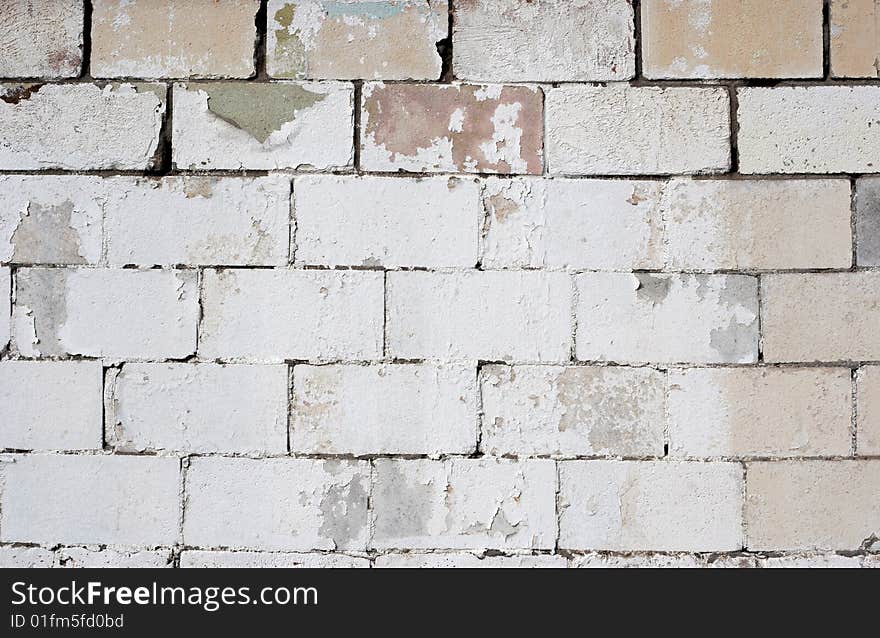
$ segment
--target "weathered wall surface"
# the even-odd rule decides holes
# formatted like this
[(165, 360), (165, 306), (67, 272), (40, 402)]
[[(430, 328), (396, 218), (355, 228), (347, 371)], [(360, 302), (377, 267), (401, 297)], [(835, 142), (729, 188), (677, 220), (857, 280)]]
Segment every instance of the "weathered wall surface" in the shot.
[(587, 567), (880, 567), (880, 2), (857, 0), (8, 0), (0, 18), (0, 407), (0, 566)]

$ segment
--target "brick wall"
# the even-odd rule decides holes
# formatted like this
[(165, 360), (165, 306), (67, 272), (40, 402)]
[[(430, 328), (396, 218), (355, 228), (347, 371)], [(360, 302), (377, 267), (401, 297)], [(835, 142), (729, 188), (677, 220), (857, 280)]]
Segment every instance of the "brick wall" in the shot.
[(880, 566), (880, 176), (880, 6), (873, 0), (267, 0), (8, 0), (0, 14), (0, 100), (0, 565), (519, 566)]

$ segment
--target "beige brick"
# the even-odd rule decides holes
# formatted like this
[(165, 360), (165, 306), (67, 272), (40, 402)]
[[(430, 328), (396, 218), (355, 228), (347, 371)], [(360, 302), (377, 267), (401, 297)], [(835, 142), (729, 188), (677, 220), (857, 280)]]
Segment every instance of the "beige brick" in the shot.
[(823, 0), (737, 0), (645, 0), (642, 4), (644, 75), (649, 78), (695, 79), (700, 78), (820, 78), (823, 73)]
[(566, 85), (548, 90), (546, 97), (546, 147), (548, 170), (551, 174), (574, 175), (689, 174), (724, 172), (730, 167), (729, 97), (724, 88), (681, 88), (632, 87), (621, 83), (606, 86)]
[(880, 73), (880, 5), (874, 0), (830, 0), (830, 52), (832, 77), (845, 78), (853, 77), (860, 78), (876, 78)]
[(685, 551), (698, 552), (739, 550), (742, 544), (742, 469), (740, 464), (660, 461), (563, 461), (559, 463), (560, 548), (576, 550), (655, 551)]
[(877, 496), (880, 485), (880, 461), (801, 461), (797, 462), (759, 462), (747, 464), (746, 477), (746, 511), (747, 549), (758, 551), (801, 550), (856, 550), (868, 539), (880, 535), (880, 501)]
[(633, 8), (627, 0), (545, 0), (512, 3), (508, 0), (467, 0), (455, 2), (455, 17), (453, 37), (453, 69), (457, 78), (475, 81), (498, 82), (551, 81), (618, 81), (633, 78), (635, 71), (633, 24)]
[(857, 372), (857, 406), (856, 410), (857, 418), (857, 454), (862, 455), (880, 455), (880, 366), (864, 366)]
[(543, 110), (541, 89), (532, 86), (472, 85), (467, 84), (431, 85), (367, 83), (363, 86), (361, 109), (361, 161), (363, 169), (373, 171), (520, 173), (539, 174), (543, 171)]
[[(813, 86), (809, 87), (738, 88), (739, 152), (740, 172), (750, 174), (785, 173), (880, 173), (880, 127), (876, 123), (880, 118), (880, 86)], [(816, 123), (829, 123), (822, 127)]]
[(852, 264), (851, 200), (849, 180), (694, 180), (682, 177), (666, 181), (586, 179), (551, 179), (525, 177), (512, 179), (490, 178), (483, 185), (482, 204), (487, 221), (482, 240), (482, 263), (484, 268), (566, 268), (600, 270), (659, 269), (685, 270), (831, 268), (847, 268)]
[(589, 455), (662, 456), (664, 448), (665, 394), (665, 373), (646, 368), (533, 366), (493, 366), (483, 367), (481, 376), (482, 426), (481, 449), (492, 455)]
[(102, 0), (92, 0), (91, 74), (98, 78), (126, 77), (149, 78), (224, 77), (245, 78), (254, 74), (254, 46), (256, 35), (255, 16), (260, 4), (257, 0)]
[(669, 371), (668, 407), (670, 455), (691, 457), (742, 456), (782, 457), (849, 455), (851, 446), (852, 385), (850, 368), (737, 368), (717, 369), (696, 368)]
[(586, 273), (576, 276), (578, 295), (576, 310), (577, 320), (576, 357), (583, 361), (614, 361), (620, 363), (754, 363), (758, 356), (758, 294), (756, 278), (737, 275), (676, 275), (637, 273)]
[(0, 15), (0, 42), (3, 42), (4, 50), (0, 65), (0, 77), (59, 78), (77, 77), (81, 72), (82, 60), (84, 5), (83, 0), (4, 0)]
[(267, 71), (271, 77), (302, 79), (438, 80), (441, 73), (442, 63), (436, 43), (448, 36), (448, 4), (446, 0), (383, 0), (366, 3), (348, 0), (269, 0), (267, 14)]
[(762, 277), (762, 329), (764, 360), (776, 362), (847, 361), (867, 361), (880, 360), (880, 333), (877, 329), (880, 313), (877, 301), (880, 296), (880, 273), (876, 272), (842, 273), (771, 274)]

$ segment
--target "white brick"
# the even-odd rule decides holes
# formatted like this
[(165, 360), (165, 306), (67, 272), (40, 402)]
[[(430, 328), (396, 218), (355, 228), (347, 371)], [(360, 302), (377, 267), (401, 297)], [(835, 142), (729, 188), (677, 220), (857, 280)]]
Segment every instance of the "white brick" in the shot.
[(172, 177), (157, 180), (121, 178), (103, 181), (106, 194), (106, 227), (107, 259), (111, 265), (275, 265), (284, 265), (288, 262), (290, 182), (287, 178), (277, 176), (262, 178)]
[(25, 170), (41, 170), (53, 168), (71, 170), (106, 169), (143, 170), (151, 166), (157, 149), (165, 106), (165, 86), (153, 84), (133, 84), (108, 85), (102, 88), (91, 84), (7, 85), (0, 85), (4, 97), (0, 102), (0, 169)]
[(487, 268), (539, 267), (602, 270), (659, 269), (687, 270), (803, 268), (848, 268), (852, 263), (851, 202), (849, 180), (696, 180), (681, 178), (667, 181), (517, 178), (511, 179), (489, 178), (483, 187), (482, 204), (487, 221), (482, 250), (482, 265)]
[(410, 272), (389, 273), (387, 278), (388, 348), (392, 356), (403, 358), (424, 358), (510, 360), (524, 362), (559, 362), (568, 360), (571, 346), (571, 320), (570, 313), (572, 286), (570, 278), (562, 273), (465, 271), (456, 273)]
[(651, 87), (566, 85), (546, 92), (546, 137), (548, 170), (552, 174), (675, 174), (722, 172), (730, 167), (729, 125), (730, 121), (728, 92), (721, 88), (659, 88)]
[(628, 461), (564, 461), (559, 463), (560, 489), (560, 533), (559, 544), (560, 548), (624, 551), (685, 551), (698, 552), (739, 550), (742, 545), (742, 467), (735, 463), (710, 463), (659, 461), (653, 462)]
[(109, 445), (128, 450), (170, 450), (191, 452), (285, 453), (287, 449), (287, 366), (272, 366), (157, 363), (153, 364), (125, 364), (112, 381), (108, 381), (107, 438)]
[(805, 555), (790, 555), (766, 558), (761, 561), (761, 568), (813, 569), (818, 568), (831, 568), (835, 569), (846, 568), (862, 568), (862, 558), (855, 556), (844, 556), (832, 554), (807, 554)]
[(375, 568), (493, 568), (567, 568), (567, 562), (565, 557), (554, 555), (481, 556), (471, 553), (464, 552), (458, 553), (421, 553), (409, 552), (401, 554), (388, 554), (378, 556), (375, 561)]
[(370, 561), (366, 558), (349, 556), (344, 554), (259, 552), (239, 551), (235, 552), (223, 551), (194, 551), (183, 551), (180, 556), (180, 567), (185, 568), (370, 568)]
[(478, 398), (475, 365), (433, 365), (400, 364), (368, 366), (348, 365), (313, 366), (301, 365), (294, 367), (291, 424), (291, 448), (293, 452), (329, 454), (469, 454), (476, 450)]
[(0, 77), (28, 77), (57, 78), (76, 77), (80, 73), (82, 62), (84, 4), (82, 0), (57, 0), (38, 2), (31, 0), (5, 0), (0, 17), (0, 39), (4, 44), (4, 52), (0, 67)]
[(106, 194), (101, 187), (105, 180), (99, 177), (77, 176), (46, 176), (9, 175), (0, 177), (0, 262), (31, 264), (96, 264), (101, 261), (103, 216)]
[(641, 554), (629, 555), (603, 554), (591, 552), (586, 554), (573, 556), (571, 562), (571, 568), (608, 569), (630, 568), (635, 569), (641, 568), (656, 569), (688, 569), (703, 568), (707, 565), (700, 557), (687, 554)]
[(0, 549), (0, 568), (6, 569), (11, 568), (49, 568), (53, 566), (54, 560), (54, 556), (53, 552), (47, 549), (39, 547), (2, 546)]
[(383, 322), (383, 274), (378, 272), (296, 271), (290, 270), (210, 270), (205, 272), (203, 287), (203, 319), (200, 335), (200, 355), (207, 358), (238, 358), (270, 362), (292, 359), (338, 359), (361, 360), (381, 357)]
[(478, 259), (477, 248), (481, 220), (478, 210), (479, 188), (474, 180), (465, 180), (453, 177), (434, 177), (415, 179), (321, 175), (297, 178), (294, 185), (296, 262), (302, 264), (383, 266), (474, 267)]
[(851, 446), (852, 385), (849, 368), (729, 368), (725, 369), (690, 369), (669, 371), (669, 388), (668, 401), (670, 454), (674, 456), (745, 456), (784, 457), (849, 455)]
[(23, 356), (54, 356), (77, 355), (113, 358), (151, 359), (160, 358), (181, 358), (194, 354), (199, 311), (196, 271), (28, 268), (16, 272), (16, 303), (14, 311), (14, 346)]
[(742, 88), (738, 90), (738, 110), (739, 126), (738, 143), (741, 173), (880, 173), (880, 127), (876, 124), (880, 117), (880, 86), (818, 86), (807, 87)]
[(103, 371), (100, 362), (71, 361), (67, 362), (53, 362), (13, 361), (0, 361), (0, 403), (3, 415), (3, 426), (0, 430), (0, 448), (19, 449), (41, 449), (72, 450), (102, 447), (102, 395)]
[(170, 550), (144, 551), (133, 551), (117, 550), (108, 548), (97, 550), (79, 547), (69, 547), (58, 549), (58, 567), (67, 568), (166, 568), (171, 566), (172, 557)]
[(857, 405), (856, 409), (857, 421), (857, 452), (861, 455), (880, 455), (880, 366), (866, 366), (859, 369), (857, 376)]
[(578, 276), (577, 331), (576, 358), (586, 361), (607, 360), (621, 362), (753, 363), (758, 359), (758, 313), (757, 280), (751, 277), (731, 275), (657, 275), (642, 273), (586, 273)]
[(664, 447), (665, 401), (665, 373), (646, 368), (532, 366), (487, 366), (482, 369), (481, 392), (483, 411), (481, 449), (492, 455), (585, 455), (606, 454), (630, 456), (663, 456)]
[(617, 81), (633, 78), (635, 71), (632, 5), (626, 0), (588, 0), (577, 2), (566, 0), (544, 0), (511, 4), (508, 0), (476, 0), (456, 4), (453, 40), (453, 67), (456, 78), (489, 82), (554, 81)]
[(334, 82), (312, 83), (275, 82), (269, 83), (195, 83), (174, 85), (173, 143), (172, 160), (179, 169), (293, 169), (302, 168), (325, 169), (346, 167), (353, 162), (353, 88), (351, 84)]
[(11, 273), (10, 268), (0, 267), (0, 351), (6, 348), (10, 340), (11, 332), (11, 285)]
[(375, 484), (371, 495), (375, 520), (372, 547), (379, 549), (549, 549), (554, 546), (556, 533), (555, 499), (556, 473), (554, 461), (535, 459), (519, 461), (451, 458), (444, 461), (379, 459), (375, 463)]
[(187, 545), (206, 548), (215, 547), (272, 550), (366, 550), (368, 530), (367, 509), (370, 470), (368, 462), (322, 461), (307, 459), (254, 459), (213, 457), (192, 459), (186, 475), (186, 506), (184, 524), (184, 538)]
[(179, 504), (179, 460), (171, 458), (148, 457), (52, 455), (7, 456), (0, 465), (4, 486), (0, 516), (0, 535), (3, 541), (47, 543), (146, 545), (169, 545), (175, 543), (178, 536)]

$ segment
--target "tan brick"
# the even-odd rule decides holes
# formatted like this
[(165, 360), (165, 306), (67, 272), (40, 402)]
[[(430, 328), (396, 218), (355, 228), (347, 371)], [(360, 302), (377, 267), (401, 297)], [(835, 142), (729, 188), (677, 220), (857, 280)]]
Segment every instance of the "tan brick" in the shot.
[(746, 472), (746, 547), (751, 550), (858, 550), (865, 540), (880, 533), (880, 500), (876, 497), (880, 489), (880, 461), (749, 462)]
[(327, 79), (438, 80), (441, 74), (442, 62), (436, 44), (448, 35), (448, 5), (446, 0), (383, 0), (364, 3), (334, 0), (269, 0), (267, 14), (267, 71), (271, 77), (303, 79)]
[(880, 4), (875, 0), (830, 0), (830, 52), (832, 77), (841, 77), (873, 78), (880, 76)]
[(416, 85), (368, 83), (363, 86), (361, 125), (361, 160), (363, 169), (377, 171), (525, 173), (538, 174), (543, 170), (543, 114), (541, 89), (529, 86), (473, 85)]
[(81, 70), (82, 58), (84, 6), (83, 0), (4, 0), (0, 9), (0, 40), (3, 44), (3, 53), (0, 59), (0, 77), (64, 78), (78, 76)]
[(93, 0), (91, 70), (93, 77), (181, 78), (192, 77), (218, 78), (223, 77), (245, 78), (254, 74), (255, 15), (259, 7), (259, 0), (100, 0)]
[(880, 455), (880, 366), (865, 366), (857, 372), (857, 454), (862, 455)]
[(880, 272), (772, 274), (762, 277), (762, 331), (765, 360), (778, 362), (819, 361), (867, 361), (880, 360), (880, 332), (877, 328), (880, 317)]
[(851, 447), (851, 425), (852, 393), (850, 368), (733, 368), (721, 369), (695, 368), (669, 371), (668, 409), (670, 454), (674, 456), (706, 457), (723, 456), (747, 456), (786, 457), (832, 455), (848, 455)]
[(647, 78), (816, 78), (823, 75), (823, 0), (737, 0), (644, 0), (642, 7), (644, 73)]

